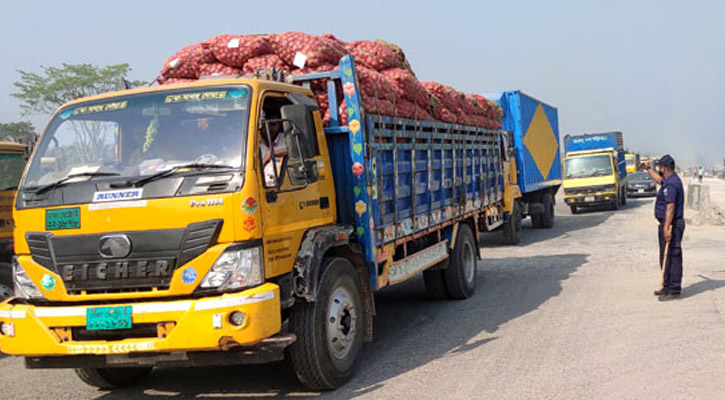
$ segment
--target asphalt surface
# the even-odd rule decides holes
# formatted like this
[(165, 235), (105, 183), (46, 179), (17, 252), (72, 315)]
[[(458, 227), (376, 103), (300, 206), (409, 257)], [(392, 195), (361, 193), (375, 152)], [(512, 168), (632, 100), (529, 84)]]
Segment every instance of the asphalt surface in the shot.
[[(725, 264), (725, 227), (687, 227), (683, 244), (685, 270), (682, 299), (661, 304), (652, 293), (658, 284), (656, 224), (652, 216), (652, 199), (633, 200), (621, 211), (595, 210), (572, 216), (559, 198), (555, 228), (536, 231), (525, 221), (522, 244), (514, 247), (503, 246), (499, 235), (483, 235), (482, 260), (479, 264), (476, 295), (467, 301), (432, 301), (425, 297), (422, 279), (414, 279), (376, 295), (375, 341), (366, 345), (357, 376), (337, 392), (310, 393), (297, 383), (289, 366), (283, 363), (263, 366), (155, 370), (148, 379), (131, 388), (108, 393), (83, 385), (70, 370), (24, 370), (22, 358), (0, 358), (0, 399), (51, 398), (57, 399), (198, 398), (305, 398), (468, 399), (472, 398), (513, 399), (576, 399), (723, 398), (725, 394)], [(725, 182), (710, 180), (712, 201), (725, 203)]]

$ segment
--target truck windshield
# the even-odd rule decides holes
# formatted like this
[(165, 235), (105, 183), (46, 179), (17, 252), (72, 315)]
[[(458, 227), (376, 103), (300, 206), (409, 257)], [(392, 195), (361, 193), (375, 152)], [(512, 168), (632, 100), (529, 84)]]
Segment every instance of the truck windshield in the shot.
[(23, 154), (0, 154), (0, 191), (16, 190), (23, 171), (24, 165), (24, 158)]
[(84, 180), (99, 176), (112, 176), (121, 178), (146, 176), (187, 164), (222, 165), (241, 168), (246, 140), (251, 89), (245, 86), (232, 86), (162, 91), (137, 95), (121, 96), (98, 101), (77, 104), (61, 110), (50, 123), (37, 147), (22, 188), (36, 188), (55, 183), (72, 175), (85, 176)]
[(629, 168), (630, 167), (634, 166), (635, 162), (635, 158), (633, 157), (626, 157), (626, 164)]
[(567, 179), (587, 178), (588, 177), (606, 176), (612, 174), (611, 158), (606, 155), (599, 155), (595, 156), (585, 156), (573, 157), (566, 160), (565, 177)]

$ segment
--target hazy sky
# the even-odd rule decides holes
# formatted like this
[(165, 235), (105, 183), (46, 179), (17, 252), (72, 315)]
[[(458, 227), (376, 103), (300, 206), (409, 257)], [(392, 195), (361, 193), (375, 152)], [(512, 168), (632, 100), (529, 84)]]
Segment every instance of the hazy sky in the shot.
[[(181, 47), (223, 33), (267, 33), (295, 30), (317, 33), (330, 32), (345, 40), (382, 38), (402, 46), (419, 78), (443, 82), (463, 91), (483, 93), (517, 88), (558, 108), (561, 134), (618, 130), (624, 131), (625, 145), (633, 150), (659, 155), (669, 151), (681, 164), (720, 163), (725, 155), (725, 135), (720, 125), (725, 113), (725, 1), (503, 1), (404, 2), (400, 1), (201, 1), (15, 1), (3, 0), (0, 18), (0, 122), (23, 120), (16, 101), (11, 96), (18, 69), (37, 71), (39, 66), (66, 63), (90, 63), (101, 65), (129, 62), (133, 69), (131, 79), (152, 80), (166, 57)], [(41, 129), (47, 116), (29, 117)]]

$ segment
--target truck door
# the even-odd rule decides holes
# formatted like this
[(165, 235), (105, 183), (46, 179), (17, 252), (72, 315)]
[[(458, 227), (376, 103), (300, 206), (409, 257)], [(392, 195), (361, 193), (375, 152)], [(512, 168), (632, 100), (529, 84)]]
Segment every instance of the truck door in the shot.
[[(275, 276), (291, 271), (301, 240), (308, 229), (318, 226), (333, 223), (335, 219), (334, 190), (322, 127), (318, 111), (314, 113), (316, 132), (303, 132), (299, 147), (290, 132), (285, 132), (281, 120), (281, 107), (292, 103), (283, 93), (267, 92), (262, 96), (257, 137), (259, 145), (258, 168), (262, 191), (263, 230), (266, 276)], [(306, 159), (315, 161), (316, 177), (311, 179), (301, 179), (291, 174), (288, 168), (300, 156)]]

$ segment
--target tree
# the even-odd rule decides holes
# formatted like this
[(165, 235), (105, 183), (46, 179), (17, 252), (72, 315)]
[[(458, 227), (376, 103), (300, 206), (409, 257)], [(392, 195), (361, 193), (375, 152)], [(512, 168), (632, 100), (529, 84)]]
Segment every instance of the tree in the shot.
[(15, 123), (0, 123), (0, 140), (5, 140), (19, 142), (26, 142), (26, 140), (30, 134), (35, 134), (35, 129), (31, 122), (17, 122)]
[[(127, 63), (100, 67), (90, 64), (64, 64), (60, 67), (41, 66), (42, 72), (37, 73), (18, 70), (21, 79), (13, 84), (19, 91), (11, 95), (21, 101), (21, 107), (23, 115), (38, 114), (50, 114), (61, 105), (76, 98), (94, 95), (115, 90), (124, 82), (124, 77), (130, 73), (131, 69)], [(145, 83), (140, 81), (134, 81), (130, 84), (135, 87)]]

